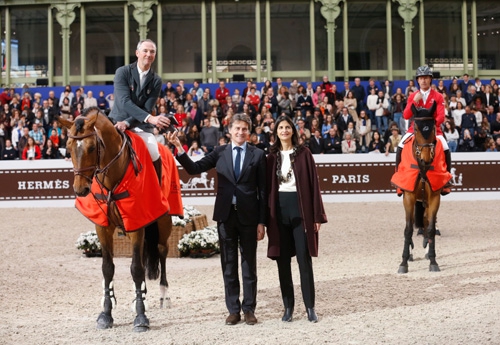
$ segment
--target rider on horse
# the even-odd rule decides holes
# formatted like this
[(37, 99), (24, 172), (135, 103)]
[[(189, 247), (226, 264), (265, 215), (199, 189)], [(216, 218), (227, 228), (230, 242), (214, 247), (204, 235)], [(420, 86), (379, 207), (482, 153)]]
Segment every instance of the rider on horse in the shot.
[(170, 119), (163, 116), (153, 116), (153, 110), (161, 91), (162, 82), (160, 76), (152, 70), (152, 65), (155, 59), (156, 53), (156, 44), (149, 39), (139, 41), (136, 52), (137, 61), (129, 65), (123, 66), (117, 69), (114, 80), (114, 87), (115, 103), (109, 115), (110, 118), (116, 121), (115, 127), (122, 131), (129, 129), (142, 138), (146, 144), (154, 165), (159, 180), (161, 185), (161, 168), (162, 164), (157, 142), (153, 134), (153, 127), (166, 128), (170, 126)]
[[(402, 116), (409, 121), (413, 115), (411, 108), (414, 104), (418, 109), (423, 107), (430, 109), (435, 102), (436, 104), (436, 110), (433, 115), (435, 120), (436, 134), (436, 138), (440, 140), (442, 144), (446, 161), (447, 171), (450, 172), (451, 166), (451, 154), (446, 140), (443, 136), (441, 126), (445, 119), (444, 102), (443, 96), (438, 92), (432, 89), (431, 86), (433, 75), (428, 65), (417, 67), (416, 78), (421, 90), (415, 92), (410, 95), (405, 109)], [(396, 171), (398, 171), (398, 167), (401, 161), (402, 150), (407, 139), (413, 135), (414, 131), (414, 125), (412, 122), (411, 126), (403, 137), (398, 146), (396, 154)], [(441, 194), (446, 195), (450, 193), (450, 185), (448, 182), (442, 189)], [(397, 195), (401, 196), (403, 192), (400, 188), (397, 188)]]

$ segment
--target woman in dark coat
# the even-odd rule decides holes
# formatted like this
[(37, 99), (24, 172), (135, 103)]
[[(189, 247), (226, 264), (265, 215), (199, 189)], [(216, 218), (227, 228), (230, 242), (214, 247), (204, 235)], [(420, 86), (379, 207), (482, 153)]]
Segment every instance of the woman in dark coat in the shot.
[(318, 320), (314, 309), (315, 297), (314, 280), (311, 256), (318, 256), (318, 233), (321, 223), (326, 223), (327, 219), (321, 197), (318, 177), (314, 160), (309, 149), (299, 144), (299, 139), (297, 130), (291, 119), (286, 114), (277, 118), (273, 135), (274, 139), (267, 160), (267, 182), (269, 202), (269, 209), (267, 229), (268, 239), (268, 257), (277, 261), (282, 297), (285, 310), (282, 321), (291, 322), (294, 309), (294, 293), (291, 268), (291, 257), (296, 255), (300, 273), (302, 295), (304, 300), (309, 321), (314, 322)]

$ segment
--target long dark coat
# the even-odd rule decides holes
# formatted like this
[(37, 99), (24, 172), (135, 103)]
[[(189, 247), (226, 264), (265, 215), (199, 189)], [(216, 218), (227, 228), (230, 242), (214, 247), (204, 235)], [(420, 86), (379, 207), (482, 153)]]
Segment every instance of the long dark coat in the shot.
[[(297, 186), (298, 199), (301, 212), (302, 223), (307, 235), (308, 248), (311, 256), (318, 257), (318, 234), (314, 229), (314, 223), (327, 223), (327, 218), (324, 209), (319, 186), (319, 182), (314, 159), (308, 148), (304, 147), (297, 151), (293, 164), (293, 169)], [(280, 240), (278, 222), (278, 214), (279, 182), (276, 174), (277, 164), (277, 153), (270, 153), (267, 158), (267, 175), (268, 201), (267, 233), (268, 237), (268, 258), (275, 259), (280, 256)]]

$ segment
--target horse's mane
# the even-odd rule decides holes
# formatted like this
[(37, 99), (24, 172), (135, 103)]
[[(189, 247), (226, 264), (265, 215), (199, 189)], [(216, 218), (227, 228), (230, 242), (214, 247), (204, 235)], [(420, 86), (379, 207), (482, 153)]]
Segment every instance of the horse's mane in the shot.
[(90, 108), (86, 108), (82, 113), (81, 116), (85, 117), (89, 115), (88, 114), (95, 111), (96, 112), (100, 112), (100, 109), (97, 107), (88, 107)]
[(97, 107), (90, 107), (85, 109), (82, 113), (75, 121), (75, 126), (76, 132), (82, 132), (85, 124), (85, 120), (87, 119), (89, 115), (95, 113), (95, 111), (98, 115), (102, 115), (105, 116), (112, 124), (113, 122), (110, 118), (103, 114), (99, 108)]

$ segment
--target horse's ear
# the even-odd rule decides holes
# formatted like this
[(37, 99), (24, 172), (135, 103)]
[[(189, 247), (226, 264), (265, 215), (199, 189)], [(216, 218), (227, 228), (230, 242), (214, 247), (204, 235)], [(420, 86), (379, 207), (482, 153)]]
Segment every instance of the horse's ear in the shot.
[(86, 118), (88, 119), (86, 119), (84, 128), (87, 129), (91, 129), (94, 127), (98, 117), (98, 113), (97, 111), (90, 115), (87, 115)]
[(56, 116), (55, 119), (61, 126), (66, 128), (69, 129), (73, 126), (73, 121), (68, 120), (63, 118), (59, 116)]
[(412, 104), (411, 109), (414, 117), (416, 115), (418, 110), (417, 109), (415, 105), (416, 104)]

